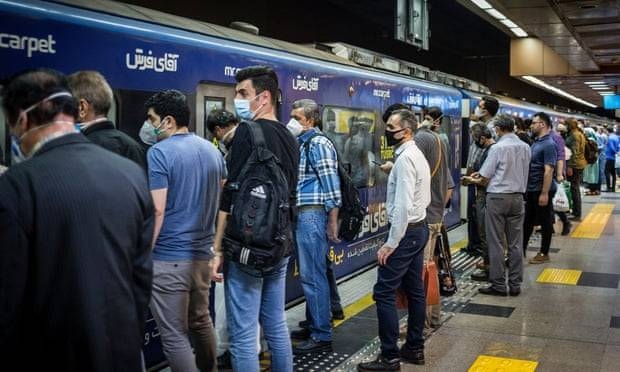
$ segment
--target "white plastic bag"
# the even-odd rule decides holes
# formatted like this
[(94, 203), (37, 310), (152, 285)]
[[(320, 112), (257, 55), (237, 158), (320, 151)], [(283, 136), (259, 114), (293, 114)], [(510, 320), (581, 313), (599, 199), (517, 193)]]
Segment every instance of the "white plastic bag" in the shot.
[(559, 184), (557, 189), (552, 201), (554, 212), (568, 212), (570, 208), (569, 205), (569, 201), (565, 191), (563, 185)]

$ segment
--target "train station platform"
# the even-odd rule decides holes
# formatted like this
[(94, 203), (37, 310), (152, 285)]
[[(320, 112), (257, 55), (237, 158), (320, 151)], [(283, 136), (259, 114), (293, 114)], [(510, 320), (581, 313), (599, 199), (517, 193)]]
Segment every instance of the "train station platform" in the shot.
[[(425, 345), (426, 364), (422, 366), (402, 363), (401, 370), (406, 371), (617, 371), (620, 364), (620, 298), (618, 288), (620, 275), (620, 192), (583, 197), (583, 220), (575, 223), (569, 236), (553, 235), (550, 262), (543, 264), (530, 264), (524, 261), (524, 280), (521, 294), (517, 297), (486, 296), (478, 293), (478, 288), (487, 284), (470, 280), (470, 275), (481, 258), (473, 257), (460, 250), (467, 242), (466, 225), (449, 232), (454, 262), (460, 291), (452, 297), (442, 298), (442, 326), (427, 337)], [(372, 297), (372, 288), (376, 279), (376, 268), (338, 285), (345, 309), (346, 320), (334, 322), (333, 352), (295, 358), (294, 371), (355, 371), (358, 363), (376, 358), (379, 351), (376, 311)], [(290, 330), (298, 329), (298, 322), (304, 319), (304, 303), (286, 311)], [(535, 233), (528, 249), (528, 259), (536, 255), (541, 238)], [(402, 313), (401, 324), (406, 322), (406, 313)], [(554, 229), (561, 232), (561, 222)]]

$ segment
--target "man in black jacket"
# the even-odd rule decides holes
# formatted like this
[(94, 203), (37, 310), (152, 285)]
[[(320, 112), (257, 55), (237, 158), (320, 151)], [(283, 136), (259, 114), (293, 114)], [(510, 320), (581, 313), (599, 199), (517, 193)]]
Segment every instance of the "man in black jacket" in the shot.
[(150, 249), (153, 232), (153, 207), (145, 175), (135, 163), (111, 153), (92, 143), (74, 129), (77, 106), (63, 75), (53, 70), (35, 70), (15, 76), (4, 88), (2, 96), (3, 107), (19, 162), (11, 167), (0, 179), (0, 359), (5, 366), (19, 365), (19, 370), (41, 370), (57, 365), (69, 371), (142, 371), (141, 350), (144, 334), (145, 314), (150, 295), (152, 276), (152, 263)]
[(97, 71), (80, 71), (68, 76), (69, 86), (73, 95), (78, 101), (78, 125), (85, 136), (94, 143), (133, 161), (146, 170), (146, 159), (144, 149), (139, 143), (123, 132), (116, 129), (113, 123), (107, 117), (113, 102), (113, 93), (105, 78)]

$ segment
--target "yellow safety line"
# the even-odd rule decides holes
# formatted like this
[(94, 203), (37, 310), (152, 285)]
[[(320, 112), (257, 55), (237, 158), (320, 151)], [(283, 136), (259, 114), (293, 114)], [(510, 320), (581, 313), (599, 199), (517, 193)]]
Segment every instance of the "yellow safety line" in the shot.
[(571, 237), (575, 238), (594, 239), (599, 239), (613, 211), (615, 204), (609, 204), (597, 203), (583, 220), (572, 233)]
[(374, 304), (374, 300), (372, 298), (372, 293), (369, 293), (353, 303), (349, 305), (344, 308), (345, 320), (334, 320), (333, 327), (337, 327), (338, 326), (347, 320), (353, 317), (363, 311), (369, 307)]
[(542, 283), (562, 284), (571, 285), (576, 285), (581, 276), (582, 272), (581, 270), (557, 269), (553, 268), (545, 268), (540, 274), (535, 282)]
[(479, 355), (475, 361), (468, 370), (468, 372), (496, 372), (500, 371), (505, 372), (524, 372), (535, 371), (538, 365), (538, 361), (515, 359), (485, 355)]
[(467, 238), (466, 238), (452, 245), (450, 251), (452, 255), (453, 255), (465, 247), (468, 243), (468, 242)]

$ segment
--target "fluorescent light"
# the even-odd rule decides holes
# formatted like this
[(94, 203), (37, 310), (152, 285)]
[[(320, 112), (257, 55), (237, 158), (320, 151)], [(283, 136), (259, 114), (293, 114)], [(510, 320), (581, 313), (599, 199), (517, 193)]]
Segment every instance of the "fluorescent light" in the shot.
[(526, 80), (541, 87), (553, 92), (564, 97), (572, 100), (579, 103), (587, 106), (593, 108), (598, 107), (590, 103), (573, 95), (551, 85), (535, 77), (525, 75), (527, 76), (522, 76), (522, 79)]
[(484, 0), (471, 0), (472, 4), (473, 3), (477, 6), (482, 9), (489, 9), (493, 7), (486, 1)]
[(510, 29), (516, 36), (521, 37), (527, 37), (528, 35), (524, 30), (519, 27), (515, 27), (517, 28), (510, 28)]
[(519, 26), (509, 19), (502, 19), (504, 20), (500, 20), (500, 22), (509, 28), (515, 28), (519, 27)]
[(591, 81), (589, 82), (585, 82), (585, 84), (590, 85), (595, 85), (606, 84), (606, 82), (604, 81)]
[(611, 89), (607, 86), (591, 86), (591, 89), (596, 90), (604, 90)]
[(493, 17), (499, 20), (502, 20), (507, 18), (505, 15), (493, 8), (489, 9), (486, 9), (486, 12)]
[(603, 96), (606, 95), (614, 95), (615, 93), (611, 91), (608, 91), (604, 92), (598, 92), (599, 94)]

